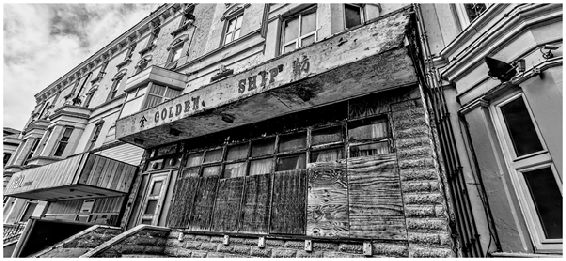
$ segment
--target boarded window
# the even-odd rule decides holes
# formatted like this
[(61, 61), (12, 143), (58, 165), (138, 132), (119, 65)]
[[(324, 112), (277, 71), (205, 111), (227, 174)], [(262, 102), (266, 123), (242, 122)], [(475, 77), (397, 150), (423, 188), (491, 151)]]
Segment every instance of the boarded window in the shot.
[(312, 135), (312, 145), (317, 145), (335, 142), (341, 141), (343, 140), (342, 131), (342, 127), (340, 126), (336, 126), (334, 127), (326, 128), (317, 130), (313, 130)]
[(240, 203), (242, 196), (244, 181), (244, 177), (241, 178), (225, 179), (219, 181), (214, 213), (214, 217), (212, 227), (213, 231), (222, 231), (226, 232), (231, 231), (236, 231), (238, 227), (238, 221), (240, 210)]
[(272, 208), (271, 212), (270, 233), (293, 234), (304, 234), (306, 221), (305, 213), (306, 181), (306, 170), (294, 170), (290, 171), (286, 171), (276, 172), (273, 176)]

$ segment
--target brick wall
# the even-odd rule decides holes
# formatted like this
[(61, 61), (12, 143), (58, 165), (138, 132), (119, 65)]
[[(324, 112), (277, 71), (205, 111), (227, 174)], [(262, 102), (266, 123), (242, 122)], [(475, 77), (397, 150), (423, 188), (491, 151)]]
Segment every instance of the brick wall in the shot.
[(452, 241), (449, 230), (446, 202), (442, 188), (441, 178), (430, 125), (421, 98), (402, 102), (391, 105), (391, 112), (392, 126), (399, 167), (408, 235), (409, 257), (451, 257), (455, 255), (452, 249)]

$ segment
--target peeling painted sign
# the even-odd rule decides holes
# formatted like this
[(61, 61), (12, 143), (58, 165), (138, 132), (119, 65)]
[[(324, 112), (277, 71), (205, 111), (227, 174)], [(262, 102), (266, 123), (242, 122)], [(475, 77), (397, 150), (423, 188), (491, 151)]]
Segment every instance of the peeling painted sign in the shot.
[[(346, 32), (334, 37), (322, 40), (314, 44), (265, 62), (240, 73), (209, 84), (191, 92), (180, 96), (154, 107), (118, 120), (116, 126), (116, 135), (119, 140), (159, 126), (175, 122), (208, 109), (221, 107), (249, 97), (256, 94), (266, 92), (280, 87), (287, 86), (301, 80), (317, 76), (348, 64), (352, 64), (377, 55), (403, 46), (404, 33), (409, 23), (408, 15), (402, 12), (366, 25), (358, 29)], [(389, 76), (394, 81), (403, 75), (404, 71)], [(384, 61), (383, 66), (393, 66)]]

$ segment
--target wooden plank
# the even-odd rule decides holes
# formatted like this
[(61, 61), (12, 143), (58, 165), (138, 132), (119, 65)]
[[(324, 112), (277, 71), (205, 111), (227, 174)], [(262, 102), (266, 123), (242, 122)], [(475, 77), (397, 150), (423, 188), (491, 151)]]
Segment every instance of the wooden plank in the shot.
[(173, 198), (170, 204), (169, 212), (167, 216), (166, 225), (167, 227), (176, 228), (180, 228), (182, 216), (183, 207), (182, 202), (183, 200), (182, 193), (186, 184), (186, 180), (179, 178), (175, 183), (173, 190)]
[(310, 163), (308, 167), (308, 192), (307, 215), (307, 230), (306, 234), (309, 236), (332, 237), (349, 237), (347, 176), (346, 173), (346, 161), (340, 162), (330, 162)]
[(126, 165), (127, 164), (121, 163), (119, 165), (118, 163), (117, 169), (116, 169), (112, 179), (111, 182), (109, 182), (107, 187), (105, 188), (116, 190), (117, 187), (119, 183), (119, 181), (122, 177), (124, 174), (124, 169)]
[(79, 179), (77, 183), (80, 184), (85, 184), (95, 164), (97, 157), (94, 155), (90, 154), (89, 153), (88, 158), (81, 172)]
[(137, 172), (137, 167), (132, 166), (128, 166), (128, 167), (130, 170), (124, 178), (123, 186), (120, 187), (120, 191), (127, 192), (129, 189)]
[(98, 167), (101, 157), (95, 155), (91, 155), (94, 157), (94, 162), (92, 167), (90, 171), (86, 174), (85, 181), (80, 184), (88, 184), (91, 182), (92, 182), (94, 174), (93, 176), (93, 174), (96, 170), (97, 166)]
[(270, 233), (289, 234), (304, 234), (305, 232), (306, 215), (305, 210), (306, 198), (306, 170), (292, 170), (288, 171), (280, 171), (273, 174), (272, 204), (270, 224)]
[(196, 177), (186, 177), (185, 180), (185, 186), (183, 189), (183, 193), (179, 196), (183, 198), (181, 202), (182, 208), (182, 217), (180, 221), (180, 227), (187, 228), (189, 227), (190, 216), (193, 209), (195, 199), (199, 186), (200, 178)]
[(257, 175), (245, 177), (245, 188), (244, 197), (241, 209), (242, 213), (242, 216), (239, 227), (239, 232), (256, 233), (268, 233), (268, 228), (270, 205), (271, 179), (270, 174), (266, 174), (264, 175)]
[(196, 192), (193, 211), (192, 210), (190, 221), (190, 230), (199, 231), (208, 231), (210, 227), (210, 223), (213, 206), (216, 195), (216, 191), (218, 182), (218, 177), (207, 177), (205, 178), (200, 178), (199, 187)]
[(350, 236), (355, 237), (378, 239), (397, 239), (406, 237), (406, 229), (405, 225), (399, 175), (398, 173), (395, 154), (389, 154), (375, 156), (354, 158), (348, 159), (347, 164), (349, 199), (349, 210)]
[(212, 230), (217, 231), (228, 232), (237, 231), (240, 211), (240, 206), (244, 185), (245, 177), (239, 177), (237, 178), (221, 179), (219, 182), (215, 205), (213, 213)]
[(113, 174), (113, 171), (116, 166), (117, 166), (117, 162), (113, 160), (109, 159), (108, 160), (108, 164), (103, 170), (101, 177), (97, 183), (96, 186), (101, 187), (105, 187), (105, 186), (110, 179)]
[(90, 177), (87, 183), (87, 185), (92, 185), (97, 183), (100, 176), (101, 175), (105, 165), (107, 164), (107, 159), (103, 157), (98, 157), (99, 159), (94, 168), (93, 172), (91, 172)]

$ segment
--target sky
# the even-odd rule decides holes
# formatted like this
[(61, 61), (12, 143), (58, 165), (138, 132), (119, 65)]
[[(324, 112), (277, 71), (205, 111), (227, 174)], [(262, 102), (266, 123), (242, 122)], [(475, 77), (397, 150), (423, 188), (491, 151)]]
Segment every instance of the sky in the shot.
[(3, 4), (3, 125), (3, 126), (22, 130), (30, 116), (35, 104), (34, 95), (42, 90), (96, 52), (157, 8), (161, 4)]

